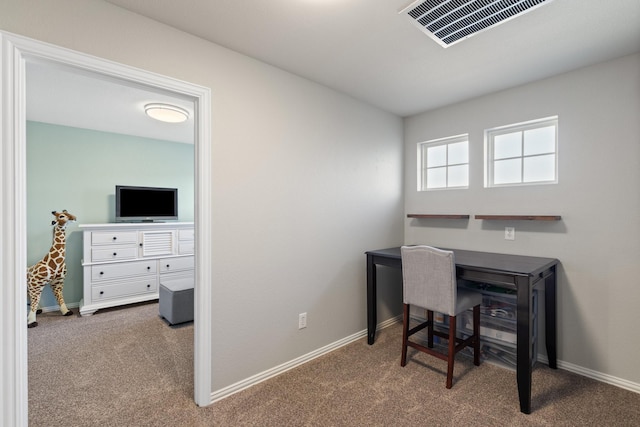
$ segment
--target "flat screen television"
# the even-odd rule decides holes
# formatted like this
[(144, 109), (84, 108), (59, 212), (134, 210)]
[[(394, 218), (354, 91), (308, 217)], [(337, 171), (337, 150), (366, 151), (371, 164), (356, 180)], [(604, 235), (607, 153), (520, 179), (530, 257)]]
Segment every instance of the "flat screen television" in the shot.
[(116, 209), (115, 218), (116, 222), (159, 222), (178, 219), (178, 190), (173, 188), (147, 187), (116, 185), (115, 190), (115, 203)]

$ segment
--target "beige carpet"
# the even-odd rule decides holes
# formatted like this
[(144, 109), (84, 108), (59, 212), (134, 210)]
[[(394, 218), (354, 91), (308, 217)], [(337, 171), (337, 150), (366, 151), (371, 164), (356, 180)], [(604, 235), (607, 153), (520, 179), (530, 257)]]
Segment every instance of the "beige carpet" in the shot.
[(39, 327), (29, 330), (29, 422), (31, 426), (396, 426), (423, 425), (452, 426), (640, 426), (640, 395), (560, 370), (553, 370), (539, 365), (534, 369), (532, 415), (519, 413), (515, 372), (484, 363), (478, 368), (462, 358), (457, 359), (452, 390), (445, 390), (445, 362), (410, 350), (410, 360), (405, 368), (399, 367), (401, 327), (393, 326), (380, 332), (374, 346), (367, 346), (365, 338), (207, 407), (199, 409), (193, 402), (193, 369), (192, 364), (193, 326), (169, 327), (157, 314), (157, 303), (101, 311), (90, 317), (61, 317), (58, 312), (38, 315)]

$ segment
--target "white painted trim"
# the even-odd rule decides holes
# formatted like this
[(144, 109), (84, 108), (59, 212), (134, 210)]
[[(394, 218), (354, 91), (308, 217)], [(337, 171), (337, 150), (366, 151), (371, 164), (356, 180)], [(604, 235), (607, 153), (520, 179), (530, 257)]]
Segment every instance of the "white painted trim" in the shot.
[[(640, 393), (640, 383), (635, 383), (631, 381), (610, 375), (586, 368), (564, 361), (558, 360), (557, 365), (558, 369), (562, 369), (582, 376), (602, 382), (622, 388), (636, 393)], [(548, 357), (539, 354), (537, 360), (541, 363), (548, 364)]]
[[(329, 353), (339, 348), (354, 342), (366, 336), (368, 331), (364, 330), (340, 340), (285, 363), (223, 388), (216, 391), (211, 394), (210, 403), (214, 403), (253, 386), (259, 383), (275, 377), (287, 371), (300, 366), (316, 358)], [(558, 368), (629, 390), (640, 394), (640, 384), (635, 383), (619, 378), (604, 374), (575, 365), (566, 362), (558, 361)], [(379, 323), (376, 330), (381, 330), (394, 324), (402, 322), (402, 316), (398, 316)], [(539, 354), (537, 359), (539, 363), (543, 363), (548, 364), (548, 359), (544, 356)], [(499, 364), (495, 365), (508, 369), (505, 365)]]
[[(211, 395), (211, 403), (216, 402), (264, 381), (270, 379), (310, 361), (367, 336), (367, 330), (363, 330), (350, 336), (344, 338), (287, 362), (257, 374), (246, 379), (230, 385), (214, 392)], [(402, 321), (401, 316), (397, 316), (380, 323), (377, 327), (377, 330), (383, 329), (387, 327)]]
[(167, 91), (176, 96), (182, 96), (195, 102), (196, 248), (196, 295), (194, 337), (194, 399), (199, 406), (209, 404), (212, 378), (211, 341), (211, 291), (212, 277), (210, 265), (211, 255), (211, 149), (211, 93), (210, 89), (9, 33), (0, 30), (0, 67), (1, 71), (0, 98), (0, 111), (2, 143), (0, 150), (0, 209), (4, 215), (0, 228), (0, 275), (1, 279), (0, 296), (4, 308), (0, 312), (0, 335), (1, 341), (0, 374), (2, 397), (0, 404), (0, 425), (26, 426), (28, 422), (28, 401), (26, 307), (26, 157), (26, 84), (25, 65), (28, 60), (52, 66), (71, 68), (118, 81), (123, 84), (138, 85)]
[(0, 32), (1, 51), (0, 56), (1, 81), (0, 86), (0, 113), (2, 138), (0, 150), (0, 208), (3, 218), (0, 227), (0, 273), (1, 277), (0, 299), (3, 303), (0, 312), (0, 340), (1, 350), (0, 382), (2, 389), (2, 398), (0, 404), (0, 424), (8, 426), (26, 426), (28, 422), (27, 334), (25, 321), (26, 291), (26, 188), (25, 101), (26, 97), (25, 92), (24, 64), (19, 49), (5, 33)]
[[(40, 309), (41, 309), (43, 313), (53, 312), (60, 311), (60, 306), (56, 304), (56, 305), (49, 306), (43, 307), (41, 305)], [(78, 308), (80, 303), (76, 302), (77, 303), (70, 303), (66, 304), (67, 308), (71, 309), (72, 308)]]
[(195, 125), (196, 133), (195, 156), (195, 199), (196, 203), (195, 214), (196, 231), (195, 246), (195, 265), (196, 283), (194, 294), (194, 391), (195, 403), (199, 406), (207, 406), (210, 402), (209, 396), (212, 390), (212, 341), (212, 289), (213, 285), (212, 262), (212, 208), (211, 197), (212, 189), (211, 156), (211, 94), (210, 89), (206, 87), (206, 91), (201, 93), (195, 107)]

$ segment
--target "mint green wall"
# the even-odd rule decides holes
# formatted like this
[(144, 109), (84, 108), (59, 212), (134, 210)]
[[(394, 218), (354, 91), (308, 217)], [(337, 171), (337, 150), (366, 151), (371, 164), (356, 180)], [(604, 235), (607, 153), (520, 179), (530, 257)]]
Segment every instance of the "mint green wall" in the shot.
[[(34, 122), (27, 122), (27, 259), (29, 266), (40, 260), (48, 251), (52, 242), (51, 211), (65, 209), (78, 217), (77, 223), (70, 225), (67, 230), (67, 253), (66, 260), (68, 271), (64, 289), (65, 303), (75, 305), (82, 299), (82, 234), (77, 224), (115, 222), (115, 204), (114, 191), (115, 185), (134, 185), (178, 188), (179, 200), (179, 221), (194, 221), (194, 145), (178, 143)], [(47, 285), (41, 301), (41, 307), (53, 307), (58, 304)]]

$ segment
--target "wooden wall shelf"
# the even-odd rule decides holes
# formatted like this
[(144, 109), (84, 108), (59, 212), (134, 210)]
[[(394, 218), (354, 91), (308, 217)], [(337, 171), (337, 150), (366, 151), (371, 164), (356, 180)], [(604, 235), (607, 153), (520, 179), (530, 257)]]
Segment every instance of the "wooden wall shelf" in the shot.
[(407, 218), (428, 219), (469, 219), (471, 215), (455, 214), (407, 214)]
[(557, 221), (561, 220), (561, 216), (557, 215), (475, 215), (475, 219), (486, 220), (523, 220), (546, 221)]

